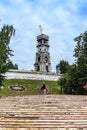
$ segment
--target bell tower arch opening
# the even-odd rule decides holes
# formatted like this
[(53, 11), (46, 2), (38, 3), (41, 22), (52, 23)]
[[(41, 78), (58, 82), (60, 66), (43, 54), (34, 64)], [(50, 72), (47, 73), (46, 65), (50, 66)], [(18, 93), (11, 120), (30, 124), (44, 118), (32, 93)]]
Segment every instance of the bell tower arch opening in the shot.
[(37, 71), (41, 70), (40, 69), (39, 64), (37, 67)]
[(49, 72), (48, 67), (48, 65), (46, 65), (46, 72)]

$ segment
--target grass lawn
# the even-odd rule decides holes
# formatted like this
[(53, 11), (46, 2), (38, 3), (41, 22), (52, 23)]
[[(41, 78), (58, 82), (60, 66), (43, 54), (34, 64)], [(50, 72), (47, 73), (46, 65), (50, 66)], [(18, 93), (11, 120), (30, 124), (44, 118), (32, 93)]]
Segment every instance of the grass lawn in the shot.
[[(60, 87), (58, 86), (58, 82), (56, 81), (51, 81), (37, 80), (27, 80), (23, 79), (25, 80), (21, 79), (12, 79), (8, 80), (4, 80), (3, 85), (3, 89), (0, 90), (0, 96), (16, 95), (20, 95), (35, 94), (39, 94), (37, 91), (37, 87), (42, 85), (42, 84), (44, 81), (49, 88), (49, 94), (59, 94), (60, 92)], [(25, 87), (25, 91), (14, 91), (13, 89), (13, 91), (8, 88), (11, 86), (21, 86)]]

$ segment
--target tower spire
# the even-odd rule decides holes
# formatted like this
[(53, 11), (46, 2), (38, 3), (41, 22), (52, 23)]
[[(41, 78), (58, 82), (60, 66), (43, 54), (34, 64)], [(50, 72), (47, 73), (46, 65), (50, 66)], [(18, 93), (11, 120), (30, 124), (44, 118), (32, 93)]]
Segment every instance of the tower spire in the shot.
[(40, 24), (39, 26), (41, 34), (44, 34), (44, 30), (42, 26)]
[(64, 60), (62, 58), (62, 53), (60, 53), (60, 61)]

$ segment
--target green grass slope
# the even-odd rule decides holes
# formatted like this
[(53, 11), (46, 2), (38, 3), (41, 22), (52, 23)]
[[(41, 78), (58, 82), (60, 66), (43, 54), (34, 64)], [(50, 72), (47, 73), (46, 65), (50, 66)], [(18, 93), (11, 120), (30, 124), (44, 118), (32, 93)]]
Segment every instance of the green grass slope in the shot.
[[(49, 93), (47, 94), (59, 94), (60, 92), (60, 87), (58, 86), (58, 82), (56, 81), (51, 81), (37, 80), (27, 80), (23, 79), (25, 80), (21, 79), (11, 79), (9, 80), (5, 80), (3, 83), (3, 89), (0, 90), (0, 96), (4, 96), (15, 95), (26, 95), (30, 94), (28, 95), (33, 94), (31, 95), (35, 94), (39, 94), (37, 91), (37, 87), (42, 85), (42, 84), (44, 81), (49, 88)], [(9, 86), (10, 87), (11, 86), (21, 86), (25, 87), (25, 91), (14, 91), (10, 90)]]

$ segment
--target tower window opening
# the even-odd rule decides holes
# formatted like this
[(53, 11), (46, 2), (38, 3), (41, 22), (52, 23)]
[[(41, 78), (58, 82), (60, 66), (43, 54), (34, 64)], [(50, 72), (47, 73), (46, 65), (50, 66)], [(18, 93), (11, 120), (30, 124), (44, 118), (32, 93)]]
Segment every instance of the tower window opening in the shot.
[(46, 65), (46, 72), (49, 72), (48, 67), (48, 65)]
[(40, 68), (38, 64), (37, 69), (37, 71), (40, 71)]
[(38, 60), (40, 63), (40, 57), (39, 55)]

